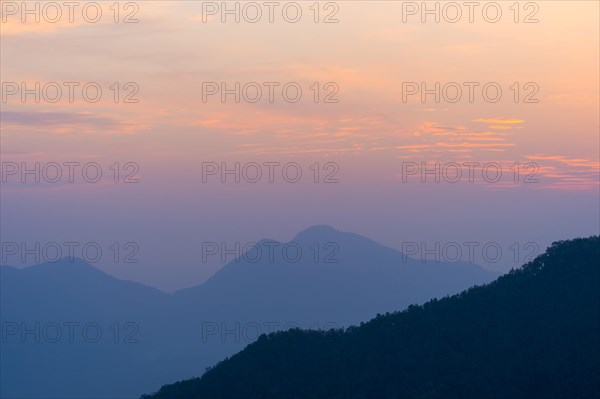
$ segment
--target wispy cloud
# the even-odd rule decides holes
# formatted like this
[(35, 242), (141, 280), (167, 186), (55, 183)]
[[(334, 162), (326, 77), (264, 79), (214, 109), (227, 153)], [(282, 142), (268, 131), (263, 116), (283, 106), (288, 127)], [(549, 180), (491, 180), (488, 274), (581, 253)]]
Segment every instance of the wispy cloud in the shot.
[(129, 134), (149, 128), (141, 124), (135, 124), (111, 117), (102, 116), (86, 112), (50, 112), (28, 111), (2, 111), (0, 114), (3, 126), (7, 131), (28, 129), (29, 130), (44, 130), (50, 133), (68, 133), (76, 131), (84, 133), (108, 133), (113, 134), (118, 133)]
[(524, 120), (513, 118), (480, 118), (473, 120), (476, 122), (493, 124), (498, 125), (506, 124), (510, 125), (515, 124), (521, 124), (525, 122)]

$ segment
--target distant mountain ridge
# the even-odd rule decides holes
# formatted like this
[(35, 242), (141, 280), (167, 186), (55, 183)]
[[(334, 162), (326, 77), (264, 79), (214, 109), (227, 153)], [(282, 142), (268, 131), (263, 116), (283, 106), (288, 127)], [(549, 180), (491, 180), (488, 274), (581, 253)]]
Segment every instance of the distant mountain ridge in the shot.
[[(404, 258), (403, 254), (359, 235), (339, 231), (327, 226), (316, 226), (300, 232), (290, 243), (279, 243), (278, 249), (288, 244), (289, 255), (277, 250), (272, 259), (265, 255), (257, 259), (245, 257), (231, 261), (202, 285), (170, 294), (130, 281), (119, 280), (82, 261), (65, 260), (20, 269), (0, 267), (0, 306), (2, 323), (5, 328), (0, 369), (2, 380), (1, 395), (16, 398), (47, 397), (76, 398), (94, 397), (115, 398), (132, 397), (157, 389), (166, 382), (195, 376), (202, 369), (240, 350), (261, 333), (297, 326), (319, 328), (342, 327), (373, 317), (376, 313), (401, 309), (412, 303), (421, 303), (433, 297), (441, 297), (494, 279), (498, 275), (471, 264), (423, 262)], [(52, 324), (79, 323), (78, 329), (91, 324), (90, 335), (98, 326), (103, 334), (98, 342), (88, 343), (77, 329), (75, 343), (66, 342), (70, 331), (64, 326), (59, 344), (49, 342), (43, 335), (56, 326)], [(101, 378), (80, 365), (92, 361), (107, 371)], [(40, 342), (34, 342), (36, 333), (23, 336), (22, 328), (35, 329), (38, 322)], [(296, 260), (292, 252), (299, 248), (303, 254)], [(275, 240), (263, 240), (257, 244), (274, 244)], [(24, 375), (30, 376), (27, 380), (18, 379)]]
[(446, 399), (451, 398), (545, 398), (597, 398), (600, 390), (600, 237), (594, 237), (557, 242), (535, 260), (487, 285), (468, 289), (460, 294), (439, 300), (434, 299), (421, 306), (411, 306), (405, 311), (382, 315), (357, 327), (325, 331), (303, 331), (298, 329), (264, 335), (239, 353), (209, 369), (202, 377), (165, 386), (154, 395), (144, 395), (143, 399), (214, 399), (325, 398), (329, 399), (378, 398)]
[[(188, 308), (189, 312), (197, 314), (196, 320), (216, 320), (249, 323), (265, 319), (284, 323), (292, 321), (300, 325), (309, 324), (347, 326), (371, 318), (377, 313), (401, 309), (413, 303), (421, 303), (431, 298), (456, 293), (471, 286), (488, 282), (496, 278), (499, 274), (487, 271), (477, 265), (464, 262), (447, 263), (430, 261), (426, 262), (409, 258), (398, 251), (356, 234), (339, 231), (328, 226), (314, 226), (300, 233), (288, 243), (282, 243), (275, 240), (262, 240), (262, 256), (256, 256), (256, 252), (228, 263), (203, 285), (176, 292), (173, 296), (182, 310), (193, 303), (193, 309)], [(267, 253), (269, 245), (273, 249), (271, 258)], [(215, 302), (221, 304), (218, 309), (210, 305)], [(290, 255), (286, 256), (284, 250), (287, 244)], [(235, 286), (235, 296), (231, 292), (231, 286)]]

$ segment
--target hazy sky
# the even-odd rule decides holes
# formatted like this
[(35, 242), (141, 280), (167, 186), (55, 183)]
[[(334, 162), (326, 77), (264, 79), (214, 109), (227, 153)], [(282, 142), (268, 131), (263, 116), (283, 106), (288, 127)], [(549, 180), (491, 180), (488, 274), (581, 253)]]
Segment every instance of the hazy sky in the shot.
[[(478, 2), (472, 11), (462, 3), (439, 2), (439, 23), (433, 14), (422, 14), (421, 3), (397, 1), (276, 2), (270, 23), (267, 3), (239, 4), (239, 23), (233, 14), (223, 14), (221, 2), (160, 1), (119, 2), (118, 15), (112, 2), (80, 2), (69, 20), (69, 10), (58, 1), (61, 18), (47, 2), (39, 2), (39, 15), (22, 13), (21, 2), (2, 1), (1, 51), (2, 111), (1, 155), (2, 159), (1, 226), (4, 256), (9, 244), (96, 243), (104, 250), (98, 265), (116, 275), (170, 290), (203, 282), (222, 264), (218, 259), (200, 262), (202, 242), (246, 243), (266, 237), (287, 241), (309, 225), (325, 224), (364, 235), (401, 250), (403, 243), (495, 242), (507, 253), (501, 262), (477, 261), (499, 271), (520, 265), (523, 253), (513, 260), (513, 243), (526, 252), (530, 241), (543, 250), (551, 241), (599, 233), (599, 4), (593, 1)], [(19, 254), (7, 256), (7, 263), (18, 266), (32, 263), (33, 256), (22, 262)], [(123, 263), (123, 256), (133, 251), (139, 264)], [(222, 169), (233, 170), (239, 162), (239, 184), (234, 173), (221, 176)], [(63, 177), (54, 179), (58, 163)], [(435, 173), (421, 176), (424, 166)], [(92, 24), (98, 7), (103, 14)], [(73, 182), (69, 181), (69, 164), (73, 169)], [(440, 182), (434, 181), (437, 162)], [(99, 165), (103, 177), (94, 178)], [(115, 241), (120, 251), (115, 263)], [(230, 90), (222, 102), (222, 89)], [(236, 2), (226, 3), (234, 11)]]

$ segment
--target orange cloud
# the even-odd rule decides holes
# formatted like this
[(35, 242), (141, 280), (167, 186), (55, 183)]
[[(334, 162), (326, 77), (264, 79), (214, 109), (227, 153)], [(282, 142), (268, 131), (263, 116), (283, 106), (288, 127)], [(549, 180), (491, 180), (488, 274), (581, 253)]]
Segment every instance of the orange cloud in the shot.
[(525, 122), (524, 120), (511, 118), (506, 119), (504, 118), (480, 118), (473, 120), (476, 122), (487, 123), (499, 125), (504, 124), (520, 124)]

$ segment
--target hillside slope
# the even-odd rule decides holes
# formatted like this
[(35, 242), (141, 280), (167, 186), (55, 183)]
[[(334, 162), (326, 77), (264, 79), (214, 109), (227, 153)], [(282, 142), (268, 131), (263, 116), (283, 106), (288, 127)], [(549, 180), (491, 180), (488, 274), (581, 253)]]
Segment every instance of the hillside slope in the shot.
[(458, 295), (429, 302), (422, 306), (412, 306), (403, 312), (381, 315), (365, 324), (344, 330), (316, 331), (295, 330), (264, 335), (241, 352), (210, 369), (202, 377), (166, 386), (154, 395), (144, 397), (153, 399), (206, 398), (341, 398), (508, 398), (597, 398), (600, 391), (600, 243), (599, 236), (554, 243), (546, 252), (533, 261), (487, 285), (470, 289)]

